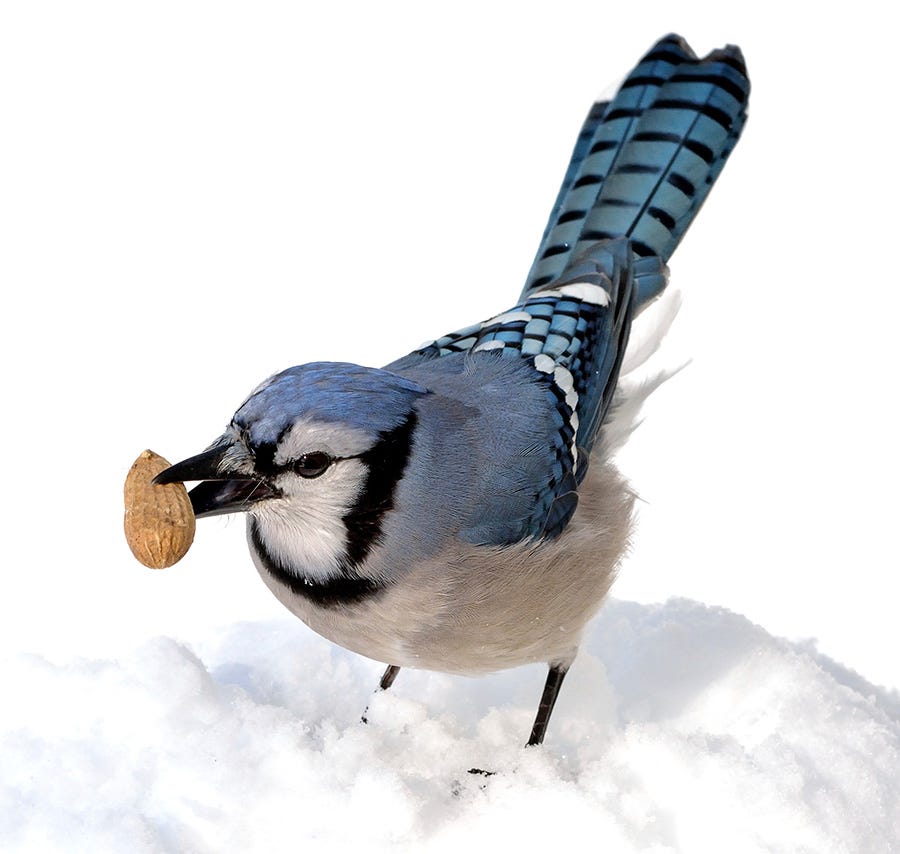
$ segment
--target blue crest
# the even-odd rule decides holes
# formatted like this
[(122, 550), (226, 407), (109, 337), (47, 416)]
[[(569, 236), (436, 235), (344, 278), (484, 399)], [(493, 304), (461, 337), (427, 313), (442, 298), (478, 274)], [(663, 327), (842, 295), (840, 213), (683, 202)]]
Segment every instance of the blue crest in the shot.
[(365, 367), (348, 363), (316, 362), (293, 367), (273, 376), (251, 395), (237, 411), (233, 420), (236, 426), (247, 431), (252, 444), (277, 443), (279, 437), (300, 418), (326, 423), (340, 423), (368, 432), (373, 439), (398, 427), (406, 420), (416, 399), (429, 391), (416, 382), (385, 370)]

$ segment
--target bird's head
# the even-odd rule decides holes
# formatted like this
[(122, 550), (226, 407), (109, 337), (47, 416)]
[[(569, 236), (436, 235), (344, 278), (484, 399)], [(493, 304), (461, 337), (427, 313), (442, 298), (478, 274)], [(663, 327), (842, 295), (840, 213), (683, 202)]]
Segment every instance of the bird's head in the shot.
[(428, 391), (419, 384), (386, 371), (340, 363), (310, 363), (278, 373), (257, 387), (239, 408), (225, 432), (205, 451), (168, 468), (155, 478), (157, 483), (200, 481), (189, 493), (196, 517), (238, 512), (251, 514), (250, 537), (278, 567), (305, 578), (328, 578), (357, 567), (380, 536), (382, 517), (392, 506), (395, 487), (407, 465), (416, 419), (415, 402)]

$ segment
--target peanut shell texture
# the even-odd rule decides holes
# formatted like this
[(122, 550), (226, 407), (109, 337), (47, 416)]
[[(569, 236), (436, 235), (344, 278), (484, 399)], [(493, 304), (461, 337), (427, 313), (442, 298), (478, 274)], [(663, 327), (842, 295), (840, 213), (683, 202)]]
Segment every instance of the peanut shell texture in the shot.
[(125, 480), (124, 491), (125, 506), (124, 529), (127, 542), (136, 559), (149, 568), (160, 569), (172, 566), (186, 554), (192, 544), (195, 532), (195, 518), (187, 491), (182, 483), (154, 484), (153, 478), (171, 465), (167, 460), (150, 450), (144, 450), (134, 462)]

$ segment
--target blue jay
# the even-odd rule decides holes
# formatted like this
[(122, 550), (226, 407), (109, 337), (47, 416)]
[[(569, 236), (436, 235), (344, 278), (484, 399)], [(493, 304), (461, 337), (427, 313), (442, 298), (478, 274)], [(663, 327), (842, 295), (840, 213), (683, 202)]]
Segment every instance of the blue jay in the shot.
[(389, 688), (401, 666), (472, 675), (539, 661), (550, 666), (528, 745), (541, 744), (565, 673), (574, 659), (585, 624), (596, 613), (613, 580), (631, 534), (633, 493), (609, 460), (635, 411), (618, 383), (633, 318), (660, 295), (667, 282), (667, 262), (708, 193), (745, 124), (749, 84), (741, 51), (730, 45), (699, 59), (683, 39), (671, 34), (652, 46), (610, 101), (597, 101), (586, 118), (523, 291), (514, 307), (489, 319), (436, 339), (381, 369), (321, 361), (290, 368), (267, 379), (241, 404), (224, 433), (204, 452), (166, 469), (156, 482), (201, 481), (189, 494), (197, 517), (245, 511), (251, 556), (265, 584), (286, 607), (316, 632), (350, 650), (388, 664), (379, 686)]

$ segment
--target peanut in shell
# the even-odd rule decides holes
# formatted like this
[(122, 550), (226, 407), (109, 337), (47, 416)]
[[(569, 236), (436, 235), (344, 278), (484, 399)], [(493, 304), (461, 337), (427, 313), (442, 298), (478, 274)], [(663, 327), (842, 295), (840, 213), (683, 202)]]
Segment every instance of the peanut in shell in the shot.
[(125, 508), (124, 529), (127, 542), (136, 559), (149, 568), (160, 569), (172, 566), (186, 554), (192, 543), (195, 531), (195, 518), (187, 491), (182, 483), (154, 484), (153, 478), (171, 465), (165, 459), (152, 451), (146, 449), (135, 461), (126, 477), (124, 489)]

